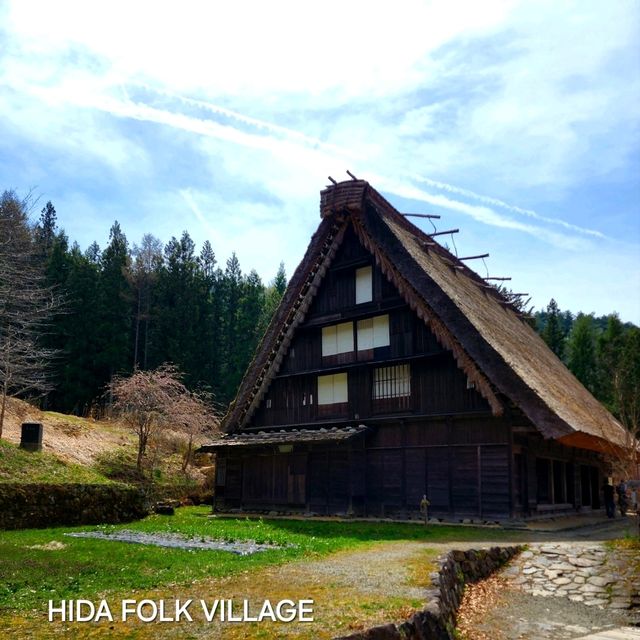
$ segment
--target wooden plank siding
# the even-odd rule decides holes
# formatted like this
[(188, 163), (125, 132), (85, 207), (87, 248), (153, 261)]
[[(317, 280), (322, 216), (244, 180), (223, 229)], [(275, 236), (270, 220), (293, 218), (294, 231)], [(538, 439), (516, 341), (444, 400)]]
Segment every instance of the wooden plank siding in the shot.
[[(367, 425), (367, 435), (338, 443), (296, 444), (283, 449), (273, 445), (225, 450), (220, 456), (223, 470), (216, 485), (216, 504), (223, 508), (387, 516), (417, 515), (423, 495), (429, 497), (431, 514), (454, 518), (477, 517), (492, 519), (531, 515), (544, 510), (598, 508), (601, 500), (599, 490), (605, 469), (601, 455), (564, 446), (553, 440), (544, 440), (518, 409), (505, 402), (507, 409), (500, 418), (467, 378), (452, 355), (438, 341), (426, 323), (416, 315), (383, 274), (350, 226), (284, 356), (251, 418), (244, 431), (292, 430)], [(371, 266), (371, 299), (356, 304), (356, 270)], [(340, 378), (339, 395), (326, 392), (329, 378), (324, 378), (322, 401), (334, 403), (318, 405), (318, 379), (320, 375)], [(358, 321), (361, 325), (362, 348), (358, 349)], [(334, 375), (347, 373), (346, 402), (343, 376)], [(323, 328), (326, 342), (323, 357)]]

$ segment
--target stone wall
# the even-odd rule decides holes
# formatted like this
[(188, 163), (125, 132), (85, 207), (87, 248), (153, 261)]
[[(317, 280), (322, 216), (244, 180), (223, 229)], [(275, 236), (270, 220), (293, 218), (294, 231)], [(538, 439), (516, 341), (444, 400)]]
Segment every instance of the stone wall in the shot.
[(41, 528), (64, 525), (77, 525), (124, 522), (140, 518), (149, 513), (146, 495), (142, 490), (128, 485), (116, 483), (110, 484), (26, 484), (0, 483), (0, 529)]
[(462, 599), (465, 583), (477, 581), (486, 578), (502, 566), (523, 548), (514, 546), (512, 547), (496, 547), (486, 550), (451, 551), (445, 556), (438, 559), (440, 569), (431, 576), (431, 587), (426, 590), (426, 607), (407, 621), (398, 625), (392, 624), (375, 627), (365, 631), (338, 638), (334, 640), (454, 640), (455, 634), (457, 611)]

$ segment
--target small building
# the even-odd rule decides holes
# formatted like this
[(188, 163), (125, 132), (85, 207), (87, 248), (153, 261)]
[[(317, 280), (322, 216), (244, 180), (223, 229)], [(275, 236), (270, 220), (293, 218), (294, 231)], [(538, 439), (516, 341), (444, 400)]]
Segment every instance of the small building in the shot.
[(216, 508), (405, 517), (418, 512), (425, 493), (433, 515), (498, 519), (601, 507), (602, 480), (608, 473), (607, 456), (625, 444), (625, 430), (574, 377), (506, 298), (467, 265), (406, 219), (364, 180), (354, 180), (327, 187), (321, 194), (320, 223), (223, 421), (224, 436), (202, 448), (217, 454)]

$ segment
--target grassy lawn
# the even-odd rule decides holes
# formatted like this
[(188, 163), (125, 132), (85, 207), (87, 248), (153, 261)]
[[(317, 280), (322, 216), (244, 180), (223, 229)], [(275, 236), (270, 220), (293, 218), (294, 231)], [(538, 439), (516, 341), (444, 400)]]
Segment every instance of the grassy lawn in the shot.
[(23, 483), (76, 483), (99, 484), (111, 482), (105, 476), (90, 467), (64, 462), (54, 455), (43, 452), (28, 452), (9, 442), (0, 439), (0, 482)]
[[(136, 594), (164, 593), (159, 597), (180, 597), (186, 593), (199, 594), (197, 586), (213, 579), (246, 581), (245, 592), (258, 588), (250, 577), (264, 569), (270, 570), (291, 560), (302, 559), (310, 562), (340, 551), (366, 549), (382, 543), (444, 542), (503, 539), (509, 534), (500, 530), (384, 523), (336, 522), (297, 520), (259, 520), (211, 518), (209, 507), (186, 507), (178, 510), (175, 516), (150, 516), (138, 522), (115, 526), (60, 528), (1, 532), (0, 537), (0, 628), (11, 628), (16, 636), (14, 623), (30, 626), (30, 620), (42, 624), (48, 600), (75, 599), (81, 598), (96, 601), (103, 598), (113, 601)], [(65, 532), (87, 530), (113, 531), (118, 529), (178, 533), (198, 539), (204, 537), (229, 540), (251, 540), (281, 545), (278, 549), (265, 551), (249, 556), (240, 556), (222, 551), (184, 550), (64, 536)], [(370, 601), (362, 606), (403, 608), (403, 603), (390, 598), (388, 602)], [(308, 590), (326, 595), (330, 585), (324, 580)], [(272, 597), (268, 583), (260, 586), (262, 597)], [(230, 597), (230, 591), (222, 591), (214, 597)], [(423, 572), (417, 566), (413, 571), (416, 576)], [(281, 597), (288, 597), (285, 584)]]

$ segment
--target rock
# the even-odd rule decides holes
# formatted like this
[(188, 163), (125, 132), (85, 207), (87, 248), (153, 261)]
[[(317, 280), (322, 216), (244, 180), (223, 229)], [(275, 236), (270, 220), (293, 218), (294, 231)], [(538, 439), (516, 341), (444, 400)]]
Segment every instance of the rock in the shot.
[(591, 599), (585, 599), (584, 604), (590, 606), (598, 606), (602, 607), (603, 605), (607, 604), (607, 600), (606, 599), (598, 598), (593, 598)]
[(540, 551), (548, 555), (560, 555), (560, 552), (557, 547), (555, 547), (547, 545), (544, 545), (540, 547)]
[(573, 578), (573, 582), (577, 584), (584, 584), (586, 580), (586, 578), (582, 576), (574, 576)]
[(593, 594), (598, 593), (604, 593), (604, 589), (601, 587), (592, 584), (586, 583), (581, 586), (581, 591), (587, 593)]
[(573, 594), (575, 595), (570, 595), (568, 596), (569, 600), (573, 601), (574, 602), (582, 602), (584, 601), (584, 597), (582, 595), (578, 594)]
[(601, 563), (598, 561), (584, 557), (569, 557), (568, 560), (572, 565), (579, 567), (593, 567)]
[(526, 575), (530, 575), (538, 572), (539, 570), (539, 568), (530, 566), (524, 569), (523, 569), (522, 573)]
[(572, 581), (570, 578), (562, 577), (561, 578), (557, 578), (553, 580), (552, 579), (553, 584), (558, 586), (565, 585), (572, 583)]
[(603, 587), (614, 582), (614, 579), (608, 577), (598, 576), (592, 576), (587, 579), (588, 583), (599, 587)]

